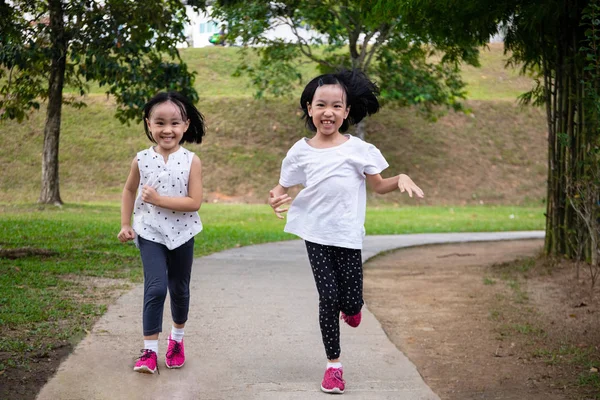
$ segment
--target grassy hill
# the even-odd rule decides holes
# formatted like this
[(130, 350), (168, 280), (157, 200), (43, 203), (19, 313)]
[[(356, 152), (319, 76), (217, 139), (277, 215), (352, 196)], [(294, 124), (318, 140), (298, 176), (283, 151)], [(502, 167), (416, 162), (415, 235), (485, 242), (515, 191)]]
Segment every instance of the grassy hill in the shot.
[[(545, 195), (546, 163), (546, 130), (543, 109), (516, 106), (515, 96), (531, 87), (533, 81), (505, 68), (501, 45), (493, 45), (482, 53), (482, 69), (464, 68), (464, 79), (468, 83), (470, 115), (450, 113), (434, 123), (421, 118), (414, 110), (387, 107), (368, 121), (368, 141), (379, 147), (391, 166), (383, 176), (406, 172), (426, 191), (426, 204), (540, 204)], [(185, 49), (183, 56), (198, 74), (196, 87), (201, 97), (198, 107), (207, 117), (208, 131), (204, 144), (187, 146), (199, 154), (203, 162), (206, 199), (211, 202), (229, 201), (264, 202), (268, 191), (277, 181), (281, 160), (291, 145), (301, 137), (309, 134), (299, 119), (297, 100), (299, 92), (286, 99), (254, 100), (247, 79), (230, 77), (237, 60), (236, 48)], [(100, 201), (115, 201), (119, 199), (129, 164), (136, 152), (150, 145), (140, 125), (123, 126), (114, 117), (114, 103), (101, 94), (93, 92), (88, 98), (88, 107), (80, 110), (64, 107), (60, 149), (60, 172), (61, 194), (65, 202)], [(2, 142), (0, 160), (4, 173), (0, 175), (0, 202), (35, 202), (39, 193), (44, 116), (43, 109), (22, 123), (1, 122)], [(373, 202), (408, 204), (406, 197), (394, 192), (384, 197), (371, 195)], [(304, 78), (310, 78), (316, 73), (308, 66)]]

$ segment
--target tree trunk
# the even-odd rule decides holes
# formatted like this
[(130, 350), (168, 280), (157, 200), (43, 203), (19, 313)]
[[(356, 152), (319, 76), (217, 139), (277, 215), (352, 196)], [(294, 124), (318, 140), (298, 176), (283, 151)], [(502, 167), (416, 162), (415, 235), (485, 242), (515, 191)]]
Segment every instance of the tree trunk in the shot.
[(572, 87), (574, 80), (571, 74), (573, 70), (570, 66), (576, 57), (577, 49), (570, 45), (572, 31), (577, 28), (570, 19), (568, 13), (563, 13), (563, 17), (556, 41), (557, 45), (553, 68), (554, 93), (550, 118), (552, 135), (552, 168), (548, 191), (548, 212), (551, 217), (551, 243), (546, 243), (547, 254), (557, 255), (574, 256), (573, 244), (576, 239), (573, 235), (576, 230), (576, 222), (572, 217), (572, 210), (568, 200), (567, 183), (577, 181), (576, 171), (571, 168), (570, 158), (577, 149), (571, 148), (573, 141), (573, 136), (578, 136), (580, 132), (570, 130), (569, 121), (576, 120), (572, 114), (580, 111), (572, 104), (577, 101), (572, 96), (573, 92)]
[(364, 119), (355, 125), (355, 135), (364, 141), (365, 140), (366, 132), (366, 122)]
[[(599, 129), (598, 124), (588, 107), (584, 107), (585, 95), (581, 82), (593, 79), (584, 68), (585, 58), (580, 48), (584, 35), (584, 29), (581, 24), (581, 12), (587, 2), (572, 2), (563, 0), (561, 18), (551, 52), (544, 54), (544, 74), (548, 128), (548, 168), (547, 215), (545, 250), (546, 254), (584, 260), (597, 257), (589, 237), (581, 238), (579, 233), (584, 227), (585, 222), (577, 216), (571, 202), (578, 195), (568, 188), (577, 183), (590, 179), (587, 166), (596, 162), (590, 149), (597, 139)], [(586, 241), (585, 250), (580, 252), (577, 248), (581, 239)]]
[(555, 246), (556, 238), (553, 228), (555, 225), (555, 198), (554, 193), (555, 189), (554, 184), (555, 181), (554, 176), (556, 152), (555, 147), (555, 142), (554, 115), (556, 92), (555, 80), (553, 78), (549, 60), (545, 59), (543, 63), (544, 67), (544, 75), (546, 102), (546, 106), (548, 133), (548, 147), (547, 196), (546, 219), (546, 227), (545, 244), (544, 249), (546, 254), (551, 254)]
[(49, 80), (49, 86), (47, 114), (44, 132), (44, 137), (42, 167), (42, 184), (39, 203), (61, 205), (62, 203), (59, 190), (59, 142), (62, 106), (62, 95), (66, 65), (67, 43), (64, 26), (63, 6), (60, 0), (49, 0), (50, 20), (50, 39), (52, 43), (52, 49), (51, 70)]

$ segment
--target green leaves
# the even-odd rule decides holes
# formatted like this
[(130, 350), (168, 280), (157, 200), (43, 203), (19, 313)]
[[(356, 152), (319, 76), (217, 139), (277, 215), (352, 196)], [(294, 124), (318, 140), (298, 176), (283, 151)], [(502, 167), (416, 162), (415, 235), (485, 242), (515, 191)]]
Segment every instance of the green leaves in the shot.
[(396, 40), (395, 45), (384, 46), (378, 55), (378, 62), (374, 68), (375, 74), (381, 82), (381, 96), (384, 102), (392, 102), (402, 106), (417, 106), (418, 110), (430, 119), (435, 120), (440, 113), (439, 106), (445, 106), (450, 107), (456, 111), (462, 111), (463, 107), (459, 100), (466, 97), (465, 85), (460, 76), (460, 72), (457, 64), (446, 61), (432, 62), (435, 52), (429, 51), (429, 47), (424, 45), (417, 46), (410, 43), (400, 43)]
[[(256, 97), (285, 95), (302, 80), (299, 67), (304, 61), (316, 64), (320, 72), (325, 73), (341, 68), (357, 68), (363, 70), (380, 85), (383, 99), (402, 106), (417, 105), (430, 117), (437, 106), (447, 106), (457, 110), (463, 109), (458, 100), (465, 97), (464, 85), (458, 73), (459, 63), (478, 64), (477, 46), (488, 41), (489, 36), (497, 31), (496, 18), (491, 16), (479, 17), (484, 5), (459, 7), (432, 1), (416, 0), (400, 2), (383, 0), (305, 1), (284, 0), (275, 2), (251, 1), (217, 1), (212, 16), (228, 22), (228, 42), (238, 41), (244, 47), (243, 54), (256, 53), (258, 61), (251, 63), (248, 56), (234, 74), (248, 74), (256, 88)], [(292, 33), (293, 39), (287, 42), (274, 38), (274, 29), (284, 29)]]
[[(141, 118), (140, 108), (155, 92), (163, 90), (178, 90), (196, 100), (198, 95), (193, 88), (194, 76), (180, 58), (176, 44), (185, 41), (184, 24), (187, 18), (184, 3), (174, 0), (156, 0), (140, 2), (125, 0), (109, 0), (102, 2), (80, 0), (62, 3), (64, 18), (64, 30), (67, 44), (65, 84), (76, 88), (80, 95), (87, 93), (89, 82), (96, 82), (110, 94), (114, 95), (118, 103), (117, 117), (123, 122)], [(39, 101), (47, 98), (49, 70), (55, 32), (46, 24), (48, 13), (47, 4), (22, 0), (0, 5), (0, 25), (2, 33), (0, 51), (0, 118), (22, 120), (30, 110), (39, 108)], [(190, 5), (203, 8), (205, 1), (191, 1)], [(68, 98), (66, 103), (81, 106), (83, 102)]]

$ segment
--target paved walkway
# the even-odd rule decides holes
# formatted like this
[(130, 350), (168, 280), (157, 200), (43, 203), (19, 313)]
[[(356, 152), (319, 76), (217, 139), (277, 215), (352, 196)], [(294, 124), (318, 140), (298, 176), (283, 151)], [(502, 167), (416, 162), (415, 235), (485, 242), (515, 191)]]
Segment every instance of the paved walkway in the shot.
[[(192, 281), (192, 298), (190, 318), (186, 326), (186, 365), (180, 370), (168, 370), (164, 365), (166, 334), (162, 335), (159, 352), (160, 375), (137, 374), (132, 371), (134, 360), (141, 347), (141, 304), (143, 288), (139, 285), (118, 299), (98, 322), (90, 333), (61, 365), (56, 375), (47, 383), (38, 396), (39, 400), (120, 399), (275, 399), (279, 400), (328, 398), (318, 389), (326, 363), (318, 325), (318, 300), (303, 241), (289, 241), (228, 250), (195, 260)], [(388, 340), (379, 323), (365, 306), (362, 325), (355, 330), (342, 324), (342, 358), (347, 386), (344, 398), (372, 400), (383, 399), (421, 400), (440, 399), (424, 382), (413, 364)], [(362, 256), (365, 260), (383, 251), (420, 244), (535, 238), (543, 238), (544, 232), (508, 232), (502, 233), (429, 234), (385, 236), (367, 236)], [(166, 333), (170, 327), (168, 303), (165, 308), (164, 327)]]

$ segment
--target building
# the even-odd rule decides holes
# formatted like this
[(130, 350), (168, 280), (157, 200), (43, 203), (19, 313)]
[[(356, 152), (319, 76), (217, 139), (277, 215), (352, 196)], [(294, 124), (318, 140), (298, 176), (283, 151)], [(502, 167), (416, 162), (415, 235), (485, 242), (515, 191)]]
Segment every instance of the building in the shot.
[[(222, 21), (213, 19), (210, 15), (212, 7), (208, 7), (206, 11), (195, 12), (191, 6), (186, 6), (187, 15), (190, 22), (185, 29), (185, 33), (187, 38), (185, 43), (181, 43), (178, 47), (182, 48), (189, 47), (199, 48), (214, 45), (210, 40), (213, 35), (218, 34), (225, 31), (226, 24)], [(285, 41), (296, 42), (297, 38), (288, 25), (282, 23), (267, 32), (265, 36), (270, 39), (282, 39)], [(301, 29), (300, 28), (299, 33), (303, 38), (307, 39), (319, 37), (326, 43), (327, 38), (315, 31), (311, 31), (308, 25)], [(504, 37), (501, 32), (489, 38), (491, 43), (498, 42), (503, 42)]]
[[(191, 6), (187, 6), (186, 9), (188, 18), (190, 22), (185, 29), (187, 40), (178, 47), (192, 47), (197, 48), (215, 45), (209, 41), (213, 35), (218, 34), (224, 30), (226, 25), (223, 21), (213, 19), (210, 15), (211, 11), (209, 6), (206, 11), (195, 12)], [(266, 37), (270, 39), (282, 39), (286, 41), (295, 42), (297, 39), (288, 25), (281, 24), (266, 33)], [(307, 38), (319, 36), (317, 32), (309, 30), (307, 26), (299, 31), (301, 36)]]

